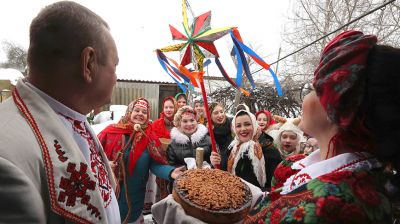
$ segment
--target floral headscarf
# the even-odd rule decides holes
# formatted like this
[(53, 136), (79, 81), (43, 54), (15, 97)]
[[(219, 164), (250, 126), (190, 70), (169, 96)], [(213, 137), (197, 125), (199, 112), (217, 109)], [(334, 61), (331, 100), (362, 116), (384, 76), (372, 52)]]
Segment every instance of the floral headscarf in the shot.
[(115, 126), (115, 127), (123, 129), (132, 130), (133, 132), (134, 128), (134, 124), (135, 125), (131, 120), (131, 116), (133, 109), (135, 106), (146, 107), (147, 111), (147, 119), (143, 125), (141, 125), (141, 126), (144, 131), (148, 125), (149, 118), (150, 114), (150, 105), (148, 101), (144, 98), (139, 98), (133, 101), (129, 104), (125, 114)]
[(369, 53), (377, 41), (376, 36), (370, 35), (365, 35), (361, 32), (357, 31), (347, 31), (342, 33), (330, 41), (324, 49), (322, 53), (319, 65), (314, 73), (313, 85), (321, 103), (331, 120), (343, 128), (347, 128), (354, 116), (357, 112), (357, 108), (361, 105), (365, 83), (365, 75), (366, 65)]

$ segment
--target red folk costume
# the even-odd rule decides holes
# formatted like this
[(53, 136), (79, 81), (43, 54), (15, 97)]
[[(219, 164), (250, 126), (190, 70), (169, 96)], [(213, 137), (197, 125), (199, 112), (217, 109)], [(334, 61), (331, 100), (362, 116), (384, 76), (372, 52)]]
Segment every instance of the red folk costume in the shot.
[[(171, 130), (174, 126), (173, 122), (174, 116), (169, 117), (171, 118), (166, 117), (163, 111), (160, 114), (160, 118), (156, 120), (152, 123), (152, 127), (154, 131), (154, 133), (158, 138), (162, 138), (171, 139), (170, 132)], [(156, 183), (160, 194), (159, 198), (156, 198), (157, 202), (158, 201), (168, 196), (169, 192), (168, 189), (169, 181), (163, 179), (158, 177), (156, 177)], [(168, 96), (163, 100), (162, 104), (162, 108), (164, 108), (165, 102), (169, 100), (173, 103), (174, 107), (174, 114), (176, 113), (177, 109), (176, 103), (174, 98), (172, 96)], [(166, 160), (167, 160), (166, 156), (166, 152), (163, 151), (163, 155), (164, 155)]]
[[(101, 143), (107, 156), (110, 161), (115, 161), (118, 156), (118, 152), (122, 149), (125, 144), (124, 137), (125, 134), (131, 135), (135, 132), (132, 142), (133, 142), (132, 146), (134, 146), (136, 150), (131, 150), (129, 157), (129, 172), (132, 173), (135, 166), (137, 160), (149, 144), (150, 142), (154, 142), (154, 147), (150, 147), (148, 149), (149, 153), (152, 157), (156, 161), (163, 164), (167, 164), (167, 161), (161, 156), (159, 151), (155, 147), (159, 147), (161, 144), (157, 137), (155, 136), (151, 126), (147, 122), (143, 125), (140, 126), (142, 131), (134, 132), (134, 124), (131, 120), (131, 113), (135, 105), (141, 103), (149, 105), (146, 99), (140, 98), (135, 101), (129, 104), (126, 113), (117, 124), (113, 124), (106, 127), (98, 136)], [(148, 111), (148, 117), (149, 115), (149, 109)], [(145, 135), (146, 137), (142, 136)]]
[[(173, 127), (174, 127), (173, 122), (174, 116), (167, 118), (163, 112), (160, 113), (160, 118), (154, 121), (152, 125), (155, 135), (159, 138), (165, 138), (170, 139), (170, 132)], [(164, 108), (164, 105), (166, 101), (171, 100), (174, 105), (174, 115), (176, 112), (176, 104), (174, 98), (171, 96), (169, 96), (164, 99), (162, 103), (162, 108)]]
[[(98, 135), (103, 146), (107, 156), (112, 160), (117, 161), (117, 166), (115, 172), (119, 184), (117, 189), (118, 201), (120, 209), (121, 219), (123, 223), (140, 221), (140, 216), (144, 206), (146, 183), (148, 179), (148, 174), (149, 170), (166, 179), (170, 178), (170, 174), (175, 167), (168, 166), (164, 156), (159, 148), (161, 144), (159, 140), (154, 134), (152, 127), (149, 123), (150, 105), (148, 101), (143, 98), (139, 98), (130, 104), (124, 117), (115, 125), (110, 125)], [(142, 124), (136, 124), (131, 121), (131, 112), (137, 108), (147, 109), (147, 120)]]
[[(299, 155), (288, 157), (276, 168), (272, 185), (272, 192), (259, 200), (249, 214), (244, 223), (391, 223), (391, 206), (383, 188), (385, 181), (380, 162), (368, 150), (372, 148), (359, 138), (348, 138), (348, 134), (340, 131), (349, 130), (360, 135), (364, 133), (365, 128), (355, 113), (360, 106), (362, 101), (363, 91), (369, 51), (375, 44), (377, 40), (375, 36), (368, 35), (355, 31), (347, 31), (334, 38), (325, 48), (321, 56), (320, 64), (315, 72), (313, 84), (322, 106), (324, 107), (330, 120), (339, 126), (339, 130), (331, 140), (327, 150), (328, 155), (332, 144), (333, 157), (321, 159), (319, 149), (306, 157)], [(336, 154), (337, 147), (344, 153)]]

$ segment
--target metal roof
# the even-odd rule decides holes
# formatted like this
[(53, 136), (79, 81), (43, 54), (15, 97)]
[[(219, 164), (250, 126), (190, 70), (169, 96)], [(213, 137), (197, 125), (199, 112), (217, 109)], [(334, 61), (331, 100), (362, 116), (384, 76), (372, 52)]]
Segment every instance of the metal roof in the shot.
[(177, 83), (173, 82), (162, 81), (148, 80), (132, 79), (117, 79), (117, 82), (126, 82), (137, 83), (141, 83), (158, 84), (174, 84), (174, 85)]

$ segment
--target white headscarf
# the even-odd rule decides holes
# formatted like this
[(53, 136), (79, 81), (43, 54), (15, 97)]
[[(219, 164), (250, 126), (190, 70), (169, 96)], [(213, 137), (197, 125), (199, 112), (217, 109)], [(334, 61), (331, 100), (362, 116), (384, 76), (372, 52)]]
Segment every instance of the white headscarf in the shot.
[[(236, 175), (235, 170), (238, 162), (243, 156), (246, 151), (252, 164), (254, 173), (260, 186), (264, 186), (266, 182), (265, 165), (264, 157), (262, 156), (260, 159), (256, 156), (254, 148), (257, 143), (253, 139), (257, 132), (258, 126), (255, 115), (253, 114), (247, 108), (244, 110), (239, 110), (234, 117), (232, 123), (232, 130), (235, 134), (235, 138), (230, 145), (229, 148), (232, 148), (231, 155), (235, 155), (234, 162), (232, 168), (232, 174)], [(238, 114), (243, 112), (246, 113), (250, 117), (253, 127), (252, 138), (248, 141), (241, 144), (239, 140), (238, 135), (235, 130), (235, 122)], [(237, 146), (240, 144), (239, 149)]]
[(256, 135), (258, 127), (258, 124), (255, 115), (248, 110), (239, 110), (235, 115), (232, 121), (232, 132), (235, 133), (235, 138), (238, 142), (239, 141), (237, 133), (235, 131), (235, 122), (237, 117), (239, 113), (243, 112), (247, 114), (250, 118), (253, 126), (253, 130), (252, 137), (254, 138), (255, 134)]

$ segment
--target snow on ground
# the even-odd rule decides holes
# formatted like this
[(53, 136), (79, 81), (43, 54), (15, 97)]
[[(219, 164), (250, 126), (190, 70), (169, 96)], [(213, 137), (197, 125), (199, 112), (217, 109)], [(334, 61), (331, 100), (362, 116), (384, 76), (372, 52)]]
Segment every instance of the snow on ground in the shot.
[[(110, 111), (103, 111), (96, 115), (93, 120), (95, 124), (92, 127), (97, 136), (103, 129), (107, 127), (108, 125), (117, 123), (125, 114), (127, 107), (126, 105), (111, 105), (110, 107)], [(111, 119), (111, 113), (113, 113), (113, 119)]]
[(12, 85), (16, 85), (16, 84), (19, 79), (24, 77), (22, 73), (19, 71), (18, 70), (9, 68), (5, 69), (0, 68), (0, 80), (10, 80), (10, 81)]

